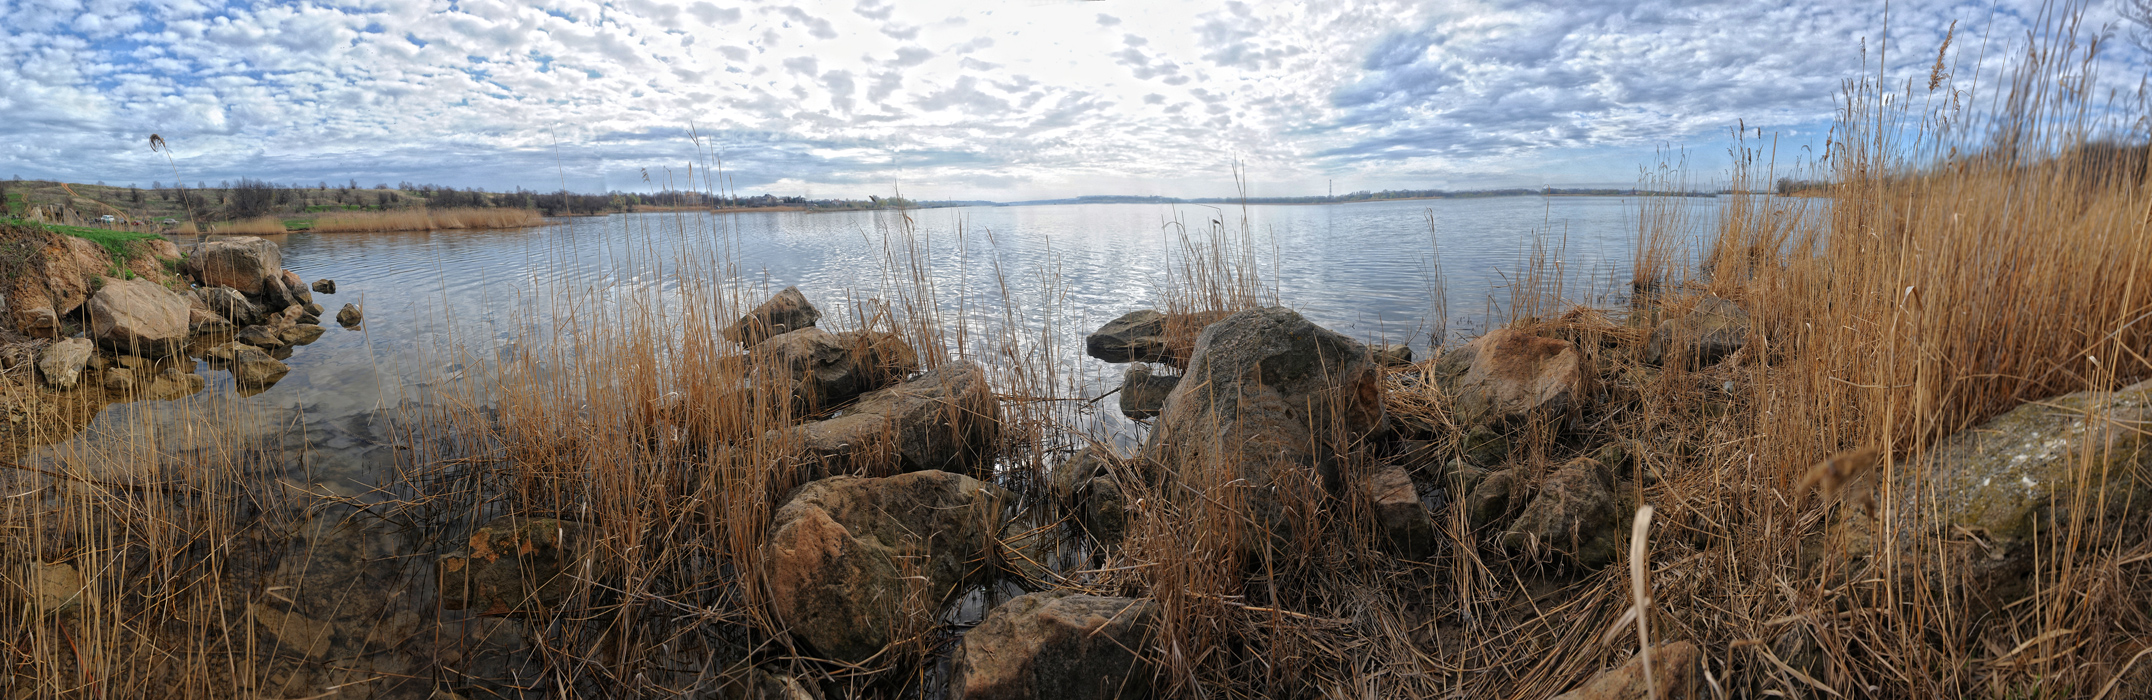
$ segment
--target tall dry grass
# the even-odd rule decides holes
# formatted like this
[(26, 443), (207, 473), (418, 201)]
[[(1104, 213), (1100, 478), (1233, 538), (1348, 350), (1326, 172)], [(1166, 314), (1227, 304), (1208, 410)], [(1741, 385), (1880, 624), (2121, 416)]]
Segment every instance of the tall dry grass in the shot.
[(544, 225), (544, 217), (533, 210), (513, 208), (462, 208), (438, 209), (415, 208), (378, 212), (342, 212), (326, 214), (315, 220), (312, 230), (318, 232), (378, 232), (518, 228)]
[(209, 225), (214, 232), (226, 234), (271, 235), (287, 233), (288, 230), (281, 220), (273, 215)]

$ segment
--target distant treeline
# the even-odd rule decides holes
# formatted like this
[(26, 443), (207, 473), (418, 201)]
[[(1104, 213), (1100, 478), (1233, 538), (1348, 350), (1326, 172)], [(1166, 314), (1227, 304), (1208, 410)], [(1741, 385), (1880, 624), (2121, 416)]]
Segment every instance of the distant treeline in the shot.
[(1280, 197), (1231, 197), (1181, 198), (1154, 196), (1090, 196), (1051, 200), (1038, 200), (1010, 203), (1016, 205), (1134, 203), (1149, 204), (1326, 204), (1392, 200), (1498, 197), (1519, 196), (1666, 196), (1712, 197), (1712, 193), (1696, 192), (1666, 192), (1626, 188), (1550, 188), (1513, 188), (1459, 191), (1434, 189), (1408, 190), (1358, 191), (1343, 195)]

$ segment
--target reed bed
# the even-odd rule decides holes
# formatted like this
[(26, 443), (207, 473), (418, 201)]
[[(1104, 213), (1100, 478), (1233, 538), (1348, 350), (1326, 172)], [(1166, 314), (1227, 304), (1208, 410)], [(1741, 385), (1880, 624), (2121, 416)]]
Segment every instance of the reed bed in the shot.
[[(265, 216), (255, 218), (214, 224), (209, 227), (215, 232), (226, 234), (269, 235), (283, 234), (289, 232), (281, 219), (273, 216)], [(183, 224), (181, 228), (190, 230), (191, 226)], [(186, 230), (181, 230), (177, 232), (191, 232)]]
[(439, 209), (416, 208), (379, 212), (342, 212), (326, 214), (315, 220), (312, 230), (318, 232), (378, 232), (520, 228), (542, 225), (545, 218), (534, 210), (511, 208), (461, 208)]

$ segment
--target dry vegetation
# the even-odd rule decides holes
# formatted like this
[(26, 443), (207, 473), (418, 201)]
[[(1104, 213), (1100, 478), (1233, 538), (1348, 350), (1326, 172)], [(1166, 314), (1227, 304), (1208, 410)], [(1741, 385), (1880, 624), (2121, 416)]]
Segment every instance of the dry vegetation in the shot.
[[(2129, 160), (2075, 158), (2095, 125), (2050, 118), (2074, 106), (2028, 79), (2009, 144), (1931, 158), (1962, 139), (1946, 126), (1915, 123), (1913, 143), (1871, 86), (1849, 88), (1828, 199), (1726, 198), (1711, 241), (1676, 240), (1676, 210), (1647, 202), (1640, 211), (1639, 300), (1632, 309), (1565, 308), (1546, 287), (1515, 301), (1516, 324), (1589, 347), (1607, 398), (1572, 431), (1532, 425), (1511, 436), (1510, 464), (1533, 474), (1616, 446), (1635, 499), (1656, 511), (1626, 563), (1590, 573), (1539, 567), (1506, 554), (1469, 529), (1460, 503), (1446, 513), (1443, 553), (1427, 561), (1398, 561), (1376, 545), (1360, 502), (1316, 489), (1282, 495), (1296, 527), (1251, 550), (1241, 489), (1221, 471), (1136, 492), (1126, 547), (1095, 548), (1043, 494), (1043, 476), (1095, 436), (1055, 338), (1056, 308), (996, 310), (1007, 323), (981, 325), (932, 282), (927, 243), (900, 217), (885, 231), (882, 279), (829, 294), (849, 301), (823, 325), (896, 331), (930, 367), (963, 356), (991, 364), (1005, 412), (996, 480), (1018, 494), (1030, 523), (1076, 565), (1031, 567), (1022, 541), (980, 554), (1023, 584), (1153, 598), (1161, 611), (1151, 657), (1166, 697), (1549, 697), (1639, 650), (1627, 613), (1639, 598), (1654, 639), (1690, 639), (1703, 647), (1711, 697), (2143, 697), (2151, 693), (2152, 555), (2130, 525), (2079, 519), (2039, 556), (2032, 596), (1998, 611), (1959, 596), (1978, 538), (1914, 519), (1886, 549), (1918, 556), (1855, 557), (1839, 524), (1858, 513), (1802, 492), (1803, 477), (1833, 455), (1875, 446), (1883, 473), (1913, 468), (1937, 439), (2024, 402), (2152, 377), (2152, 185)], [(771, 611), (764, 561), (770, 515), (800, 479), (798, 446), (764, 436), (792, 421), (777, 394), (735, 391), (749, 368), (720, 330), (761, 297), (726, 249), (645, 247), (626, 256), (676, 279), (676, 293), (550, 288), (529, 309), (554, 321), (487, 373), (393, 416), (398, 470), (375, 495), (327, 494), (277, 479), (291, 454), (254, 436), (158, 433), (149, 424), (0, 476), (0, 570), (18, 585), (47, 561), (89, 572), (83, 603), (70, 614), (46, 614), (16, 586), (0, 586), (0, 693), (13, 697), (302, 697), (340, 688), (346, 693), (625, 697), (744, 689), (754, 667), (793, 673), (831, 696), (934, 693), (951, 633), (922, 601), (908, 643), (861, 668), (821, 660), (792, 644)], [(434, 609), (426, 562), (484, 519), (503, 512), (564, 517), (596, 526), (591, 572), (560, 609), (512, 622), (530, 641), (507, 669), (477, 670), (487, 622)], [(303, 594), (283, 572), (311, 562), (340, 573), (352, 565), (306, 533), (339, 517), (419, 533), (374, 565), (412, 608), (355, 594), (332, 637), (363, 652), (322, 654), (275, 607)], [(1213, 227), (1184, 237), (1162, 309), (1218, 314), (1272, 303), (1246, 234)], [(1705, 291), (1739, 302), (1757, 319), (1748, 349), (1710, 368), (1649, 367), (1640, 359), (1653, 321), (1687, 308)], [(1391, 413), (1429, 429), (1444, 460), (1468, 449), (1422, 364), (1387, 377)], [(315, 230), (393, 230), (523, 225), (444, 212), (396, 212), (374, 217), (322, 217)], [(1364, 444), (1339, 455), (1347, 478), (1390, 454)], [(353, 640), (377, 626), (412, 636), (367, 647)], [(1770, 182), (1767, 170), (1745, 160), (1739, 181)], [(490, 347), (444, 357), (475, 363)], [(418, 649), (391, 666), (386, 648)]]
[(543, 225), (544, 217), (534, 210), (513, 208), (469, 208), (433, 209), (418, 208), (379, 212), (326, 213), (314, 221), (312, 230), (316, 232), (376, 232), (515, 228)]

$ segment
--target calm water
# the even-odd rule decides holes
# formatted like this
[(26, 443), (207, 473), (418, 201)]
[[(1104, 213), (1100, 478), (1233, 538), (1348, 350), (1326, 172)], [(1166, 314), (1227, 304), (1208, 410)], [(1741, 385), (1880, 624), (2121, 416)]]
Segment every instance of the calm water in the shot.
[[(1475, 333), (1504, 313), (1510, 283), (1540, 244), (1560, 263), (1566, 299), (1605, 303), (1625, 287), (1635, 236), (1636, 200), (1593, 197), (1508, 197), (1305, 206), (1085, 205), (940, 209), (911, 212), (947, 319), (962, 316), (975, 339), (1003, 327), (1005, 308), (1015, 308), (1025, 339), (1051, 320), (1060, 358), (1091, 396), (1117, 385), (1121, 368), (1082, 356), (1082, 336), (1113, 316), (1157, 305), (1186, 231), (1200, 241), (1214, 224), (1239, 242), (1243, 229), (1266, 285), (1274, 285), (1281, 300), (1325, 326), (1364, 340), (1408, 343), (1423, 353), (1437, 328), (1455, 337)], [(305, 454), (305, 478), (370, 484), (391, 461), (375, 419), (382, 409), (423, 396), (433, 383), (462, 376), (463, 363), (523, 347), (546, 333), (547, 304), (564, 289), (663, 304), (674, 298), (682, 264), (701, 265), (727, 249), (741, 276), (774, 289), (794, 284), (828, 314), (886, 290), (884, 233), (901, 229), (899, 215), (887, 212), (713, 214), (643, 214), (567, 220), (527, 230), (385, 234), (294, 234), (278, 237), (286, 265), (307, 280), (334, 279), (339, 293), (315, 296), (333, 314), (343, 303), (359, 303), (368, 317), (360, 330), (335, 328), (287, 360), (293, 371), (277, 385), (241, 402), (274, 416), (265, 429)], [(175, 405), (126, 404), (107, 408), (89, 432), (108, 436), (203, 414), (207, 403), (234, 400), (229, 373), (202, 368), (211, 389)], [(1709, 221), (1715, 200), (1686, 200), (1695, 221)]]

